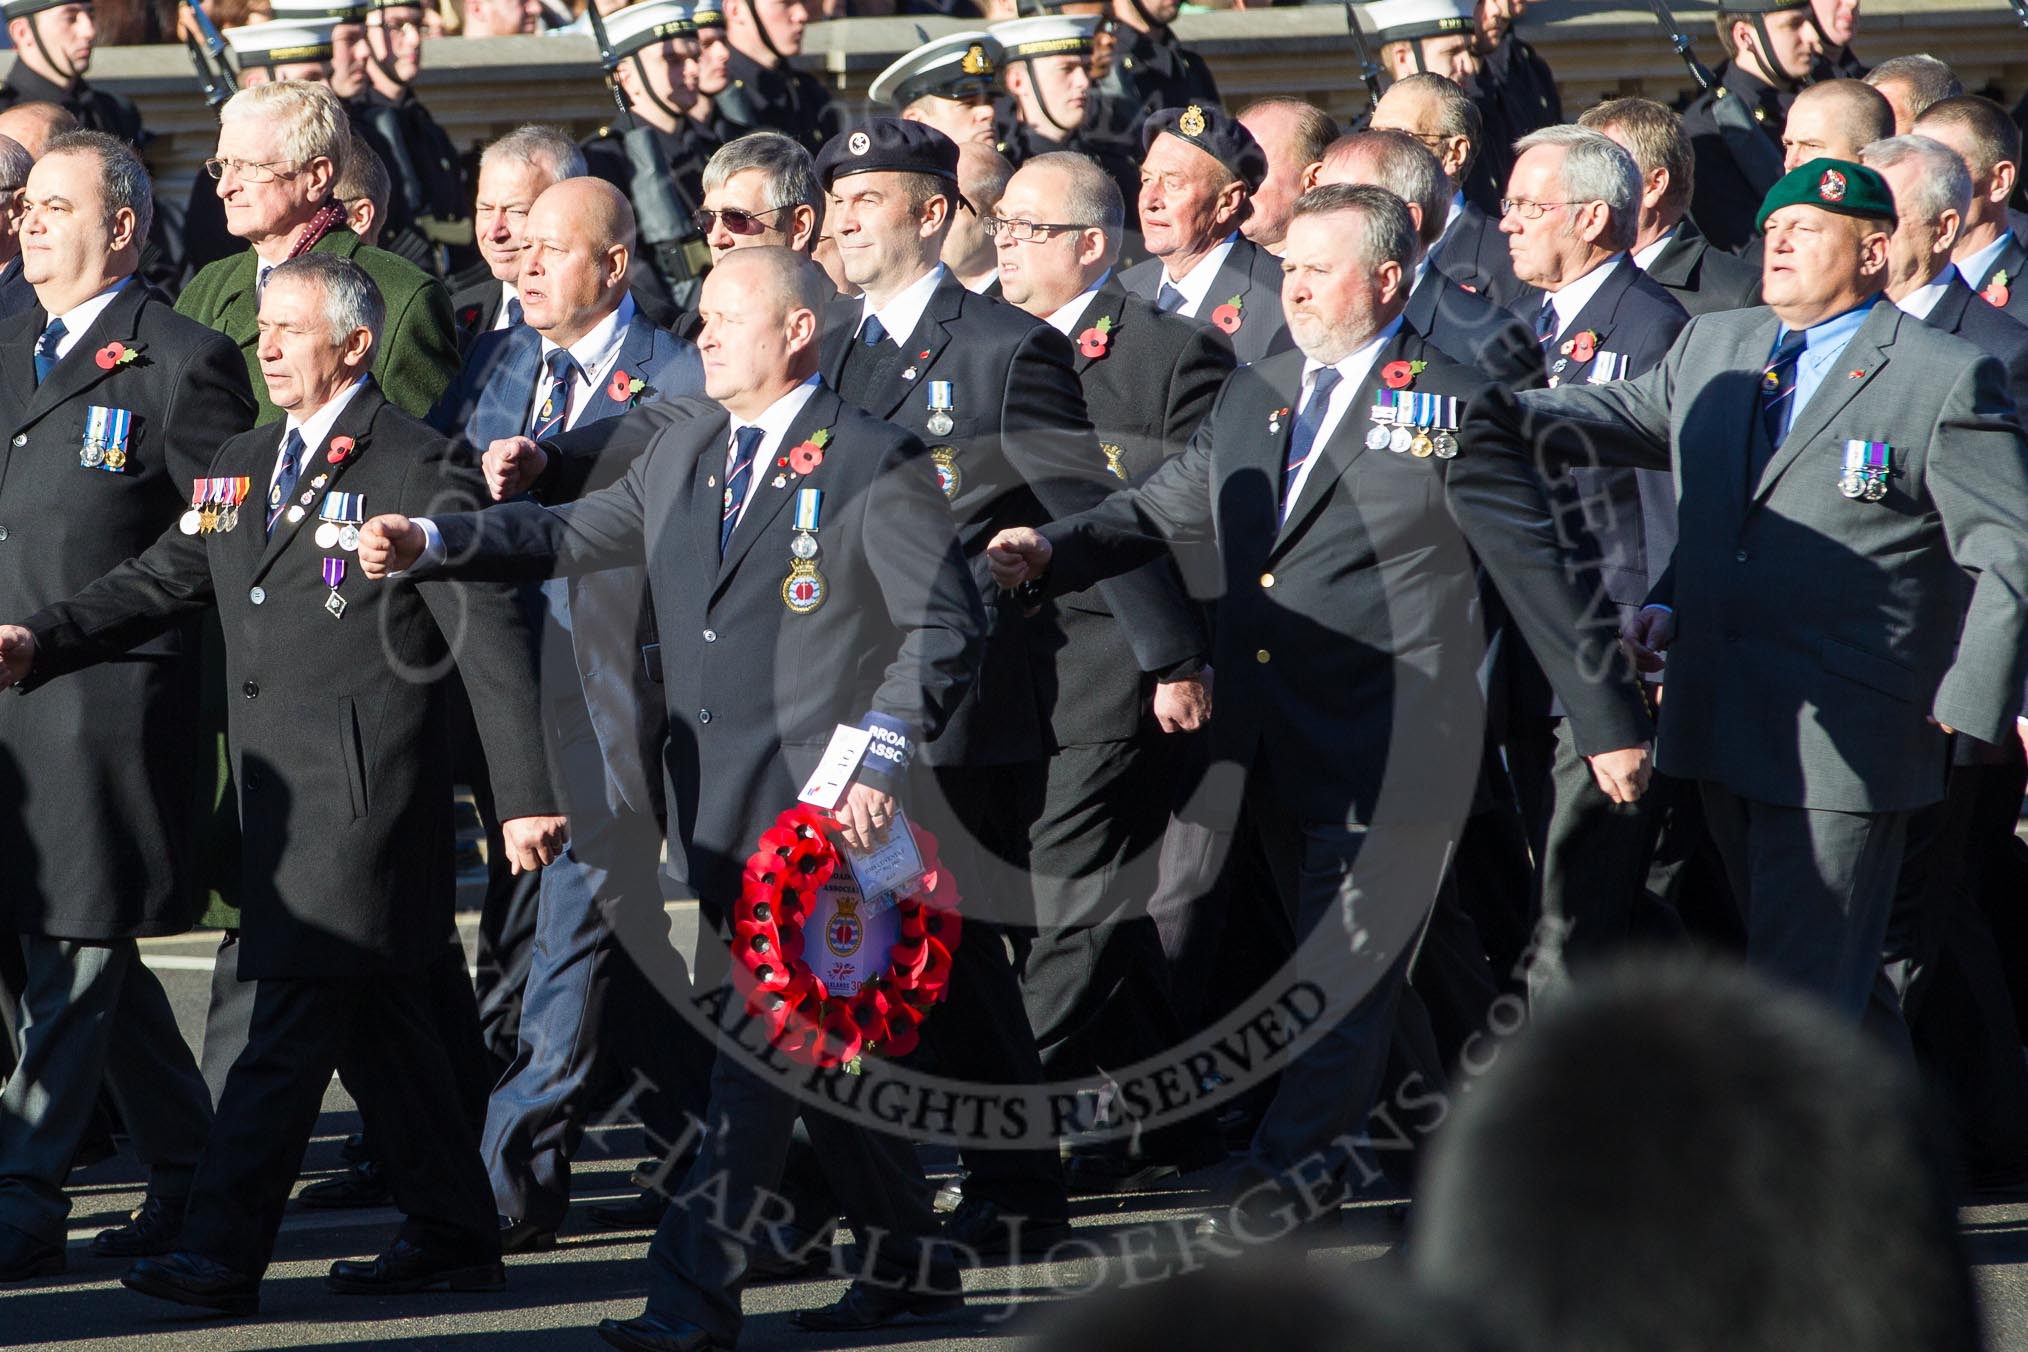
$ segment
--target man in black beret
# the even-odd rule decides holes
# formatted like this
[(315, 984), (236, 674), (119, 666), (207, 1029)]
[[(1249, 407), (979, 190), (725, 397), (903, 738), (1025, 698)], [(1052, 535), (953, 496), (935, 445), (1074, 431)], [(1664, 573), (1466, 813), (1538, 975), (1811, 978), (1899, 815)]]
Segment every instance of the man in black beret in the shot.
[(1248, 130), (1217, 104), (1203, 103), (1157, 112), (1146, 122), (1139, 209), (1144, 243), (1151, 258), (1123, 272), (1121, 282), (1132, 292), (1152, 301), (1161, 309), (1213, 324), (1226, 333), (1241, 364), (1250, 364), (1287, 344), (1280, 299), (1280, 261), (1242, 236), (1239, 230), (1251, 211), (1250, 197), (1267, 176), (1267, 157)]

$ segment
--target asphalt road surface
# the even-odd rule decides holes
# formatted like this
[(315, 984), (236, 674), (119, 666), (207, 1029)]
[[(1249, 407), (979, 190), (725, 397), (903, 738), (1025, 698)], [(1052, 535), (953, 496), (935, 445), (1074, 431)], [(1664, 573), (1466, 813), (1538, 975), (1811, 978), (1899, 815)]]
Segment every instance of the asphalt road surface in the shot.
[[(263, 1314), (251, 1319), (217, 1319), (129, 1293), (116, 1280), (127, 1264), (90, 1255), (90, 1238), (140, 1203), (139, 1170), (120, 1157), (73, 1175), (68, 1274), (0, 1289), (0, 1347), (147, 1349), (459, 1348), (525, 1352), (604, 1347), (590, 1329), (601, 1317), (638, 1314), (645, 1295), (646, 1232), (609, 1233), (591, 1227), (582, 1214), (587, 1202), (629, 1196), (628, 1175), (643, 1153), (636, 1129), (614, 1128), (590, 1133), (578, 1164), (575, 1208), (555, 1252), (510, 1258), (508, 1289), (502, 1294), (359, 1298), (329, 1294), (321, 1281), (331, 1260), (375, 1254), (399, 1221), (395, 1211), (317, 1212), (291, 1207), (263, 1291)], [(1143, 1279), (1199, 1261), (1178, 1246), (1196, 1196), (1184, 1189), (1077, 1205), (1080, 1256), (1060, 1262), (982, 1268), (967, 1274), (968, 1309), (960, 1316), (854, 1337), (806, 1334), (788, 1322), (793, 1311), (830, 1304), (846, 1289), (843, 1277), (749, 1288), (745, 1348), (822, 1352), (845, 1347), (907, 1347), (927, 1351), (1019, 1347), (1058, 1303), (1124, 1277)], [(2028, 1203), (1967, 1208), (1963, 1224), (1979, 1273), (1995, 1349), (2028, 1349)], [(1366, 1263), (1388, 1264), (1403, 1221), (1399, 1198), (1379, 1197), (1345, 1209), (1343, 1229), (1310, 1243), (1306, 1262), (1322, 1273)], [(212, 937), (192, 935), (145, 945), (194, 1046), (201, 1029)], [(335, 1080), (303, 1168), (306, 1181), (338, 1171), (337, 1145), (358, 1119)], [(693, 917), (677, 913), (678, 940), (685, 943)]]

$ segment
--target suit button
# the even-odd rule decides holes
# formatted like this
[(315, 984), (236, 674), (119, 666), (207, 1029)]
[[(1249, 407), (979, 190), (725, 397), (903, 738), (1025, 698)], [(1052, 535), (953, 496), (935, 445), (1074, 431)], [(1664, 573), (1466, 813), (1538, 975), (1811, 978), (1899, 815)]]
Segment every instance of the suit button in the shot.
[(706, 643), (715, 643), (718, 637), (713, 629), (705, 629), (703, 632), (703, 638)]
[(4, 525), (0, 525), (0, 542), (6, 541), (8, 537), (8, 530)]
[(711, 721), (713, 716), (710, 710), (704, 709), (699, 712), (698, 719), (701, 724), (707, 724)]
[(1269, 651), (1265, 649), (1257, 650), (1256, 657), (1256, 661), (1261, 664), (1268, 664), (1271, 660), (1271, 655)]
[(264, 588), (255, 585), (249, 592), (249, 602), (256, 606), (262, 605), (267, 597)]
[(1264, 589), (1271, 588), (1275, 585), (1275, 576), (1270, 572), (1261, 574), (1260, 584)]
[(1737, 562), (1744, 563), (1748, 561), (1749, 557), (1749, 551), (1742, 549), (1737, 552), (1735, 557)]
[(243, 684), (242, 690), (245, 697), (249, 699), (255, 699), (261, 690), (256, 681), (249, 680)]
[(15, 448), (20, 448), (26, 444), (27, 438), (26, 433), (18, 433), (11, 439), (11, 445)]

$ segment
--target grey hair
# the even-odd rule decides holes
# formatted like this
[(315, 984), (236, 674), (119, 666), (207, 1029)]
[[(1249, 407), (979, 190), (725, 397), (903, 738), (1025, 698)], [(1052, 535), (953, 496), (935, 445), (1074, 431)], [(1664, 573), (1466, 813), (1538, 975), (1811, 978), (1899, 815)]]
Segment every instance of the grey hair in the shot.
[(269, 82), (247, 87), (234, 94), (220, 109), (220, 122), (261, 121), (274, 123), (280, 135), (280, 151), (288, 163), (302, 167), (321, 157), (331, 161), (334, 178), (343, 172), (346, 149), (351, 136), (350, 120), (337, 96), (324, 84), (294, 80)]
[(1452, 188), (1438, 158), (1425, 144), (1408, 133), (1390, 130), (1367, 130), (1348, 134), (1333, 142), (1323, 157), (1327, 165), (1360, 156), (1369, 162), (1375, 184), (1421, 210), (1421, 238), (1425, 248), (1435, 243), (1446, 225)]
[(1116, 181), (1090, 157), (1078, 152), (1058, 151), (1036, 156), (1024, 162), (1022, 168), (1033, 166), (1055, 170), (1065, 176), (1065, 194), (1057, 213), (1064, 224), (1101, 229), (1110, 241), (1117, 242), (1125, 229), (1125, 207), (1123, 195)]
[(278, 264), (267, 280), (270, 291), (277, 282), (301, 282), (321, 288), (323, 314), (332, 345), (341, 345), (352, 331), (362, 327), (369, 330), (377, 348), (385, 318), (385, 302), (378, 288), (365, 271), (349, 259), (333, 255), (308, 253)]
[(1468, 176), (1478, 158), (1484, 137), (1484, 119), (1479, 107), (1460, 85), (1445, 76), (1429, 72), (1418, 72), (1401, 78), (1388, 88), (1390, 93), (1397, 89), (1424, 94), (1435, 101), (1438, 120), (1434, 134), (1449, 139), (1460, 137), (1466, 138), (1470, 146), (1459, 180)]
[(1898, 216), (1934, 223), (1947, 211), (1955, 210), (1962, 220), (1969, 211), (1974, 190), (1968, 167), (1955, 150), (1929, 137), (1913, 134), (1880, 139), (1861, 149), (1861, 162), (1872, 168), (1893, 167), (1914, 159), (1921, 170), (1905, 200), (1897, 195), (1895, 205)]
[(824, 214), (824, 196), (817, 179), (812, 155), (802, 145), (776, 131), (756, 131), (727, 142), (709, 158), (702, 177), (702, 190), (708, 194), (720, 188), (734, 176), (753, 169), (764, 173), (770, 206), (800, 205), (809, 207), (814, 214), (813, 241), (821, 232)]
[(1883, 83), (1893, 82), (1906, 85), (1911, 92), (1910, 115), (1919, 118), (1929, 107), (1945, 99), (1961, 96), (1964, 92), (1962, 83), (1947, 63), (1929, 54), (1908, 54), (1893, 57), (1880, 63), (1865, 76), (1865, 83), (1878, 89)]
[(27, 149), (9, 137), (0, 136), (0, 186), (18, 190), (23, 186), (34, 163), (34, 158)]
[(100, 131), (79, 130), (59, 134), (51, 138), (44, 150), (43, 159), (63, 152), (90, 156), (97, 161), (100, 188), (108, 219), (122, 207), (130, 209), (135, 217), (134, 245), (137, 249), (146, 243), (154, 211), (152, 184), (146, 168), (133, 148), (124, 141)]
[(528, 165), (545, 173), (552, 184), (586, 175), (588, 171), (585, 157), (573, 138), (558, 126), (531, 123), (521, 125), (487, 146), (481, 157), (481, 169), (489, 162), (512, 161)]
[(1292, 212), (1292, 221), (1308, 216), (1354, 210), (1363, 218), (1354, 261), (1357, 267), (1370, 272), (1390, 260), (1406, 271), (1413, 268), (1422, 248), (1406, 204), (1388, 189), (1371, 185), (1334, 184), (1312, 189), (1297, 200)]
[(1575, 202), (1602, 201), (1608, 209), (1608, 225), (1599, 243), (1615, 251), (1630, 248), (1638, 235), (1642, 175), (1629, 151), (1601, 132), (1570, 124), (1547, 126), (1524, 137), (1515, 143), (1516, 156), (1536, 147), (1558, 147), (1567, 151), (1558, 174), (1566, 199)]

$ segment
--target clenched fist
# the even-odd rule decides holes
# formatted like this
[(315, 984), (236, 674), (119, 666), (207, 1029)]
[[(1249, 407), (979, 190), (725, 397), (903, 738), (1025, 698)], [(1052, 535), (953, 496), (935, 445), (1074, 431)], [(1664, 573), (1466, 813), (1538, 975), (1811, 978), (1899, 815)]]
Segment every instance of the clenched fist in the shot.
[(36, 647), (32, 632), (19, 626), (5, 625), (0, 627), (0, 691), (26, 679), (32, 668)]
[(1623, 624), (1620, 639), (1636, 670), (1643, 673), (1651, 673), (1661, 670), (1664, 665), (1663, 653), (1672, 643), (1676, 629), (1676, 616), (1672, 610), (1659, 606), (1648, 606), (1630, 615)]
[(569, 842), (568, 820), (562, 816), (529, 816), (505, 820), (501, 824), (503, 842), (512, 873), (517, 874), (537, 871), (559, 857)]
[(529, 490), (547, 468), (548, 456), (536, 442), (524, 435), (493, 440), (482, 457), (482, 466), (489, 493), (494, 501), (505, 501)]
[(999, 532), (987, 546), (986, 554), (993, 579), (1000, 588), (1011, 591), (1032, 580), (1039, 578), (1046, 572), (1053, 553), (1053, 547), (1039, 532), (1029, 527), (1014, 527)]
[(361, 528), (357, 553), (362, 570), (369, 579), (380, 580), (392, 573), (403, 572), (413, 567), (421, 557), (426, 542), (423, 529), (407, 517), (396, 514), (384, 514), (371, 519)]

